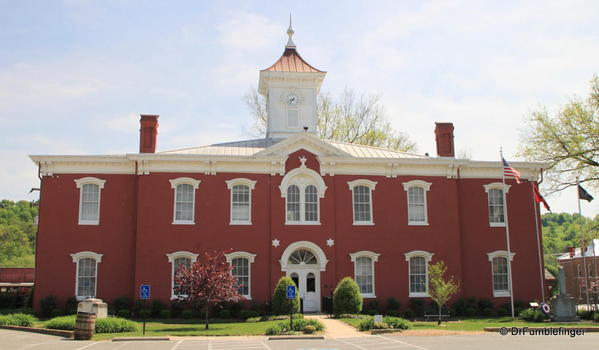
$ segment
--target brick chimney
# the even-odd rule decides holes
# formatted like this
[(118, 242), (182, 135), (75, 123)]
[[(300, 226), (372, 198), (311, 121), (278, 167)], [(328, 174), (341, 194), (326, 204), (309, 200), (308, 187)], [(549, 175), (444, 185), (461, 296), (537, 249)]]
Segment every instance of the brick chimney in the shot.
[(142, 113), (140, 120), (140, 144), (139, 153), (155, 153), (156, 149), (157, 139), (158, 119), (159, 115), (143, 115)]
[(575, 247), (568, 247), (569, 254), (571, 258), (574, 257), (575, 253)]
[(453, 132), (454, 128), (453, 123), (442, 123), (436, 122), (435, 133), (436, 138), (437, 154), (440, 157), (455, 157), (454, 144), (454, 137)]

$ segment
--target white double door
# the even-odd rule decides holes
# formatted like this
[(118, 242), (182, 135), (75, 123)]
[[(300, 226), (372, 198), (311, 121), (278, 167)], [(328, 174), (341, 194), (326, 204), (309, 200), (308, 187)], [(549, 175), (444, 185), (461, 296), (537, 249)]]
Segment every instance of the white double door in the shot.
[(298, 287), (299, 296), (303, 299), (303, 312), (320, 312), (320, 297), (321, 293), (320, 288), (320, 271), (317, 269), (300, 268), (295, 269), (293, 268), (287, 270), (287, 276), (293, 279)]

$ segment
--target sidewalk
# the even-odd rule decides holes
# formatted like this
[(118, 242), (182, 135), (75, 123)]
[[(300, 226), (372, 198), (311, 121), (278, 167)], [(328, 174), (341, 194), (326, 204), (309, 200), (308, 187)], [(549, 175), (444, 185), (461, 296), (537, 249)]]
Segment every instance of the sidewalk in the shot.
[(363, 337), (367, 337), (371, 335), (361, 332), (339, 320), (329, 318), (327, 315), (305, 315), (304, 317), (307, 319), (317, 319), (325, 325), (325, 336), (329, 338), (340, 338)]

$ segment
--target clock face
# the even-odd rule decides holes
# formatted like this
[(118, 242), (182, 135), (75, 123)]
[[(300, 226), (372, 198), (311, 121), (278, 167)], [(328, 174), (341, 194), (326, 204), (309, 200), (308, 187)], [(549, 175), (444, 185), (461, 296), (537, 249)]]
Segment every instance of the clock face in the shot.
[(300, 97), (294, 93), (290, 93), (287, 97), (287, 103), (289, 107), (296, 107), (300, 102)]

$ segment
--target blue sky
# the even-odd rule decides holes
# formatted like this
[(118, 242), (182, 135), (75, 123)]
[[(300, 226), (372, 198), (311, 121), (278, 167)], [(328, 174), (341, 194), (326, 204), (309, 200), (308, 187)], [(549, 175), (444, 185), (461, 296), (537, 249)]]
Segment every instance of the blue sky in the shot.
[[(599, 72), (599, 27), (596, 23), (599, 1), (356, 1), (333, 2), (313, 1), (294, 2), (222, 1), (0, 1), (0, 160), (0, 198), (31, 199), (28, 189), (37, 186), (36, 169), (27, 154), (105, 154), (137, 152), (139, 113), (161, 114), (158, 147), (162, 150), (247, 138), (252, 120), (240, 99), (249, 88), (257, 86), (259, 70), (271, 65), (280, 55), (285, 43), (289, 12), (293, 12), (294, 40), (304, 59), (328, 73), (322, 89), (336, 95), (346, 87), (370, 94), (380, 94), (391, 124), (417, 141), (419, 151), (434, 154), (434, 121), (454, 121), (457, 153), (469, 152), (473, 159), (496, 160), (499, 147), (503, 146), (507, 160), (515, 158), (526, 115), (543, 104), (552, 111), (575, 95), (586, 96), (591, 75)], [(567, 191), (560, 196), (548, 197), (555, 211), (577, 211), (575, 192)], [(583, 203), (583, 214), (599, 214), (599, 199), (590, 204)]]

